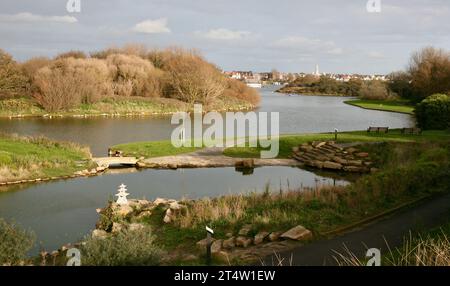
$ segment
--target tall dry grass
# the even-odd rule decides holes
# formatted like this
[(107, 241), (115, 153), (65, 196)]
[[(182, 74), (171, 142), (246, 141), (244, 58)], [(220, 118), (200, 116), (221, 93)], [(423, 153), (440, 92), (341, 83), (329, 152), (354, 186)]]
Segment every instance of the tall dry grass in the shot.
[[(382, 260), (382, 266), (450, 266), (450, 240), (448, 234), (442, 232), (435, 237), (428, 235), (424, 237), (420, 235), (415, 237), (410, 233), (409, 237), (405, 238), (402, 246), (393, 250), (390, 248), (388, 243), (386, 242), (389, 252), (383, 255)], [(343, 252), (335, 251), (334, 261), (340, 266), (366, 266), (366, 263), (365, 259), (352, 252), (348, 247), (344, 246)]]
[[(296, 204), (300, 208), (312, 201), (329, 205), (333, 205), (338, 203), (338, 197), (346, 192), (344, 187), (336, 187), (324, 185), (319, 185), (314, 188), (304, 188), (300, 190), (290, 190), (275, 192), (271, 192), (267, 186), (263, 193), (257, 193), (230, 195), (214, 199), (206, 198), (194, 201), (187, 202), (187, 208), (175, 218), (175, 223), (183, 228), (196, 227), (194, 226), (217, 221), (225, 221), (231, 225), (243, 220), (249, 220), (253, 223), (267, 225), (284, 221), (296, 220), (291, 208), (283, 208), (283, 205), (291, 205)], [(255, 208), (261, 210), (257, 213), (249, 214), (249, 210)]]

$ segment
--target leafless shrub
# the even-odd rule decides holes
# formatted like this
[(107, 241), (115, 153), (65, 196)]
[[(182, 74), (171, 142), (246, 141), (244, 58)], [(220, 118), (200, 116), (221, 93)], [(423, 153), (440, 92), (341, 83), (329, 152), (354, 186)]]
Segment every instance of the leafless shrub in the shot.
[(162, 71), (158, 69), (155, 69), (151, 62), (135, 55), (117, 54), (111, 54), (106, 59), (111, 75), (114, 81), (114, 94), (121, 96), (143, 96), (160, 97), (162, 90), (161, 82), (162, 76)]
[(222, 95), (226, 87), (226, 82), (224, 77), (217, 68), (203, 59), (194, 51), (186, 51), (179, 49), (173, 51), (173, 55), (168, 60), (164, 67), (167, 73), (169, 89), (168, 90), (168, 97), (176, 98), (189, 103), (193, 103), (197, 102), (208, 106), (213, 100)]
[(103, 61), (95, 59), (84, 59), (66, 58), (55, 61), (52, 65), (39, 69), (34, 78), (34, 83), (38, 90), (33, 95), (37, 102), (49, 112), (53, 112), (61, 110), (67, 110), (76, 106), (82, 103), (92, 103), (99, 100), (109, 93), (109, 71), (106, 65)]
[(260, 101), (260, 97), (258, 93), (255, 89), (249, 87), (244, 83), (240, 81), (233, 79), (228, 79), (227, 82), (227, 87), (225, 91), (224, 92), (224, 97), (228, 97), (235, 98), (248, 102), (254, 105), (258, 105)]

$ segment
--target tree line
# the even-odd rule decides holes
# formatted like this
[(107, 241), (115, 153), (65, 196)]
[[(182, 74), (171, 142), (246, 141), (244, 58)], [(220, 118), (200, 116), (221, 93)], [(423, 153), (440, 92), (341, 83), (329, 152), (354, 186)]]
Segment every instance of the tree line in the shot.
[(53, 58), (36, 57), (21, 63), (17, 62), (8, 54), (0, 49), (0, 99), (19, 97), (28, 97), (32, 98), (47, 111), (54, 112), (71, 109), (82, 104), (91, 104), (107, 98), (145, 97), (162, 98), (171, 98), (190, 103), (201, 103), (207, 106), (213, 103), (219, 98), (225, 101), (229, 99), (237, 99), (255, 105), (259, 103), (259, 94), (241, 82), (228, 78), (214, 65), (205, 60), (197, 51), (178, 48), (170, 48), (162, 50), (151, 49), (138, 45), (128, 45), (122, 48), (110, 48), (88, 54), (80, 51), (71, 51), (60, 54)]

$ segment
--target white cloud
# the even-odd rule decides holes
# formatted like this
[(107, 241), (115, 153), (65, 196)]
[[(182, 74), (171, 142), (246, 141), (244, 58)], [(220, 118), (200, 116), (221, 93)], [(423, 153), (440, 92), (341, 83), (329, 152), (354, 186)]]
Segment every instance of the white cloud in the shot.
[(49, 22), (70, 23), (75, 23), (78, 21), (76, 17), (70, 16), (49, 16), (33, 14), (28, 12), (22, 12), (24, 13), (19, 13), (11, 15), (7, 14), (0, 14), (0, 22)]
[(386, 57), (380, 52), (375, 51), (371, 51), (367, 53), (367, 55), (369, 58), (378, 59), (382, 59)]
[(218, 28), (220, 29), (212, 29), (206, 32), (196, 32), (196, 34), (200, 36), (208, 39), (217, 40), (236, 40), (244, 38), (250, 35), (251, 33), (247, 31), (235, 31), (223, 28)]
[(343, 53), (343, 49), (338, 47), (333, 41), (324, 41), (319, 39), (315, 39), (299, 36), (289, 36), (278, 40), (274, 42), (271, 46), (275, 48), (288, 49), (295, 50), (306, 53), (320, 52), (335, 55), (339, 55)]
[(166, 33), (170, 33), (172, 31), (168, 28), (167, 23), (167, 18), (159, 18), (161, 19), (151, 20), (146, 20), (136, 24), (132, 29), (134, 32), (150, 34)]

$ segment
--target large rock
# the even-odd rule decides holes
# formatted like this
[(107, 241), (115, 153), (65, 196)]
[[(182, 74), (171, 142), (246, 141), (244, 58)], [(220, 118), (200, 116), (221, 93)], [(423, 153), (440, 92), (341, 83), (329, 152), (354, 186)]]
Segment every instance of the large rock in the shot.
[(243, 247), (245, 248), (251, 245), (252, 241), (252, 239), (250, 238), (245, 237), (241, 236), (240, 236), (236, 238), (236, 246)]
[(281, 235), (283, 233), (279, 231), (278, 232), (274, 232), (270, 233), (270, 235), (268, 237), (271, 242), (277, 241)]
[(117, 205), (117, 208), (116, 213), (120, 216), (125, 217), (133, 213), (133, 208), (131, 206), (127, 205)]
[(246, 225), (244, 225), (240, 230), (238, 234), (241, 236), (247, 236), (250, 232), (252, 228), (252, 225), (248, 224)]
[[(207, 238), (206, 238), (204, 239), (203, 239), (197, 242), (196, 245), (198, 249), (204, 251), (206, 250), (207, 242)], [(212, 243), (216, 240), (213, 238), (211, 238), (211, 243)]]
[(310, 230), (307, 229), (300, 225), (299, 225), (295, 227), (282, 234), (281, 237), (284, 238), (295, 240), (307, 240), (312, 238), (312, 234)]
[(269, 232), (263, 231), (259, 232), (256, 236), (255, 234), (254, 240), (254, 244), (256, 245), (261, 244), (264, 240), (265, 239), (269, 236)]
[(323, 168), (327, 169), (338, 170), (342, 169), (342, 165), (340, 163), (330, 162), (332, 161), (327, 161), (323, 163)]
[(169, 208), (172, 210), (180, 210), (182, 207), (181, 203), (180, 205), (177, 201), (173, 202), (172, 201), (169, 205)]
[(168, 200), (163, 198), (156, 198), (153, 203), (153, 204), (157, 206), (161, 204), (168, 204)]
[(163, 219), (164, 224), (165, 223), (169, 223), (173, 221), (173, 218), (171, 209), (169, 209), (171, 208), (167, 209), (166, 213)]
[(223, 240), (221, 239), (217, 240), (215, 240), (211, 245), (211, 253), (214, 254), (220, 252), (222, 249)]
[(342, 158), (338, 156), (335, 156), (331, 159), (334, 159), (332, 160), (340, 164), (347, 164), (347, 160)]
[(222, 246), (225, 249), (231, 249), (235, 247), (236, 245), (236, 238), (234, 237), (230, 237), (230, 238), (223, 241)]
[(361, 166), (363, 165), (363, 161), (361, 160), (348, 160), (347, 164), (353, 166)]
[(360, 153), (356, 153), (355, 155), (360, 158), (365, 158), (369, 157), (369, 153), (365, 152), (358, 152)]

